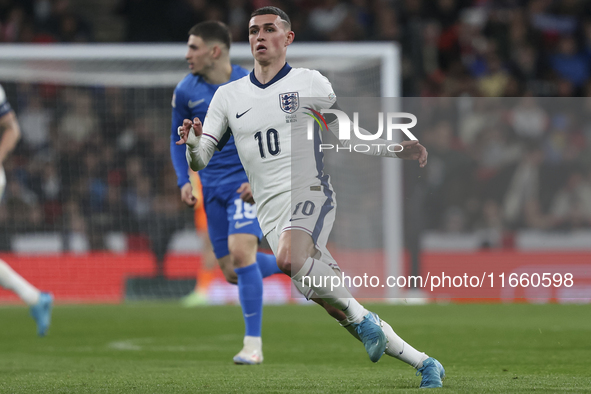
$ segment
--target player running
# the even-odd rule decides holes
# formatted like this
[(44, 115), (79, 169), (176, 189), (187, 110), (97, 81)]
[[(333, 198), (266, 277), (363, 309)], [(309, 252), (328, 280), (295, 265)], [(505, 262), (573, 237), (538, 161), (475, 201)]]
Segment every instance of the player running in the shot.
[[(286, 63), (286, 50), (294, 39), (289, 18), (283, 11), (275, 7), (264, 7), (252, 13), (249, 25), (249, 40), (254, 60), (254, 70), (246, 77), (220, 88), (213, 98), (203, 127), (199, 119), (185, 120), (179, 130), (181, 141), (187, 144), (186, 155), (192, 169), (198, 170), (207, 166), (216, 148), (221, 148), (229, 134), (225, 131), (230, 127), (241, 160), (248, 176), (258, 208), (258, 215), (263, 231), (277, 258), (277, 262), (283, 272), (292, 276), (293, 282), (307, 298), (318, 298), (341, 311), (341, 324), (362, 341), (372, 361), (377, 362), (384, 352), (413, 366), (422, 374), (421, 387), (441, 387), (445, 371), (438, 361), (415, 349), (397, 336), (389, 325), (357, 302), (345, 287), (334, 289), (317, 285), (313, 279), (307, 288), (303, 284), (302, 277), (330, 278), (338, 274), (338, 266), (326, 248), (326, 243), (334, 220), (335, 208), (334, 195), (327, 175), (323, 173), (322, 158), (317, 149), (321, 139), (318, 131), (312, 140), (304, 139), (295, 144), (291, 141), (305, 134), (303, 108), (290, 98), (316, 97), (321, 99), (312, 104), (317, 111), (336, 107), (336, 99), (329, 81), (315, 70), (293, 69)], [(417, 141), (401, 142), (403, 149), (398, 155), (380, 149), (367, 152), (372, 155), (399, 157), (405, 159), (418, 160), (421, 167), (427, 164), (427, 150)], [(338, 122), (335, 117), (325, 116), (330, 130), (336, 133)], [(292, 133), (292, 124), (301, 125), (303, 133)]]
[[(50, 293), (41, 292), (17, 273), (4, 261), (0, 259), (0, 286), (12, 291), (18, 295), (26, 304), (30, 306), (30, 313), (37, 325), (37, 332), (39, 336), (45, 336), (49, 328), (53, 301), (53, 297)], [(5, 93), (0, 84), (0, 130), (3, 131), (0, 143), (0, 198), (2, 197), (6, 184), (6, 176), (2, 165), (8, 153), (12, 151), (20, 138), (20, 128), (15, 114), (7, 100)]]
[[(256, 210), (247, 178), (236, 151), (233, 137), (228, 137), (224, 151), (212, 153), (209, 167), (199, 172), (202, 184), (205, 209), (208, 219), (208, 230), (215, 255), (227, 281), (237, 285), (245, 323), (244, 347), (233, 359), (236, 364), (260, 364), (263, 360), (261, 333), (263, 289), (262, 279), (276, 273), (280, 273), (274, 256), (257, 252), (258, 244), (263, 235), (256, 217)], [(186, 57), (191, 72), (176, 87), (172, 101), (171, 156), (176, 173), (182, 201), (192, 207), (197, 201), (193, 195), (184, 148), (176, 144), (179, 139), (177, 127), (186, 118), (197, 118), (203, 121), (213, 95), (220, 86), (249, 74), (244, 68), (230, 63), (229, 50), (231, 41), (229, 29), (222, 23), (209, 21), (195, 25), (190, 29)]]

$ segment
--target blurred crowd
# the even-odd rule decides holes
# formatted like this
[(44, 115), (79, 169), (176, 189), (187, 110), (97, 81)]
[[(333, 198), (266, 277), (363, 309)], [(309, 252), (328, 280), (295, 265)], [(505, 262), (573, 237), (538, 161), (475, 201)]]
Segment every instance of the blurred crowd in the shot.
[(0, 0), (0, 41), (5, 43), (16, 42), (52, 43), (61, 42), (90, 42), (94, 40), (92, 23), (83, 18), (80, 13), (75, 12), (70, 0)]
[(3, 203), (0, 207), (0, 220), (6, 237), (15, 232), (53, 231), (85, 234), (93, 250), (106, 248), (105, 235), (110, 232), (120, 232), (143, 235), (144, 245), (184, 226), (191, 218), (182, 208), (176, 184), (176, 177), (170, 161), (169, 144), (171, 89), (158, 89), (148, 92), (143, 89), (61, 87), (50, 85), (28, 84), (4, 84), (8, 97), (16, 98), (11, 103), (18, 116), (22, 131), (22, 140), (5, 164), (8, 182)]
[[(422, 200), (426, 205), (425, 228), (459, 232), (496, 228), (501, 233), (523, 228), (563, 230), (591, 226), (591, 123), (586, 115), (591, 109), (585, 98), (591, 96), (591, 0), (227, 0), (113, 0), (104, 12), (124, 22), (122, 42), (185, 41), (187, 32), (194, 23), (210, 19), (223, 20), (230, 26), (235, 41), (246, 41), (249, 12), (264, 5), (276, 5), (290, 14), (297, 41), (398, 41), (402, 49), (403, 96), (410, 97), (512, 97), (513, 108), (502, 107), (495, 100), (453, 100), (454, 112), (462, 115), (455, 117), (444, 116), (420, 138), (430, 151), (430, 163), (422, 174)], [(71, 92), (67, 90), (34, 92), (38, 87), (19, 87), (19, 116), (23, 129), (23, 141), (8, 166), (12, 166), (6, 202), (38, 207), (16, 222), (23, 226), (50, 225), (67, 217), (69, 229), (87, 226), (125, 230), (142, 227), (142, 217), (152, 217), (151, 212), (167, 209), (172, 217), (179, 203), (165, 134), (154, 140), (151, 122), (139, 116), (133, 121), (123, 116), (121, 102), (132, 92), (110, 89)], [(66, 0), (0, 0), (0, 42), (91, 42), (104, 25), (82, 16), (79, 3)], [(532, 97), (574, 97), (557, 107)], [(2, 215), (14, 215), (18, 210), (4, 204)], [(416, 179), (414, 169), (406, 166), (407, 179)], [(167, 101), (160, 109), (169, 110)]]
[(407, 110), (419, 114), (423, 125), (418, 127), (417, 134), (422, 143), (429, 148), (429, 165), (420, 173), (407, 163), (407, 204), (418, 204), (423, 208), (415, 210), (415, 215), (421, 215), (425, 228), (453, 233), (480, 233), (490, 246), (511, 245), (513, 231), (523, 229), (565, 231), (591, 227), (591, 114), (591, 98), (543, 98), (526, 96), (518, 98), (427, 98), (407, 100)]

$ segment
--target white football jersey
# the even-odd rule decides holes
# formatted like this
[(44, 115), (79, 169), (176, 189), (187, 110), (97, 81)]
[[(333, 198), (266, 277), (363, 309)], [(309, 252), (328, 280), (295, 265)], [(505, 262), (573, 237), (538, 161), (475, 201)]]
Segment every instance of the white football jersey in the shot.
[(307, 134), (308, 115), (314, 110), (329, 109), (337, 100), (329, 81), (317, 71), (300, 68), (291, 68), (287, 63), (280, 72), (268, 83), (264, 85), (257, 81), (253, 73), (241, 79), (220, 87), (214, 95), (204, 122), (201, 144), (214, 142), (217, 147), (222, 147), (226, 132), (230, 129), (234, 137), (237, 150), (248, 177), (258, 209), (259, 222), (265, 235), (272, 230), (283, 211), (290, 208), (291, 192), (305, 190), (332, 192), (328, 177), (323, 172), (323, 157), (318, 147), (322, 140), (317, 128), (312, 139)]

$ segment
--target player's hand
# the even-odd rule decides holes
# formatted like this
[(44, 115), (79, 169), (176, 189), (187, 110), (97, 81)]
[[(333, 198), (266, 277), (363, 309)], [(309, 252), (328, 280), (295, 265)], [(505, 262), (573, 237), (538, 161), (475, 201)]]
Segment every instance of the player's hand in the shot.
[(193, 195), (192, 191), (192, 187), (190, 183), (186, 183), (181, 189), (181, 200), (190, 207), (194, 207), (197, 202), (198, 202), (197, 198)]
[(190, 119), (184, 119), (182, 127), (180, 125), (177, 132), (180, 138), (176, 143), (178, 145), (187, 144), (185, 143), (191, 144), (191, 137), (198, 137), (202, 135), (202, 124), (198, 117), (195, 117), (192, 123)]
[(408, 160), (418, 160), (421, 168), (426, 166), (427, 162), (428, 153), (425, 147), (415, 140), (405, 141), (399, 143), (403, 148), (402, 152), (397, 152), (396, 155), (400, 158)]
[(253, 204), (255, 203), (250, 185), (250, 184), (245, 182), (241, 185), (237, 191), (237, 193), (241, 193), (240, 197), (243, 201), (249, 203), (249, 204)]

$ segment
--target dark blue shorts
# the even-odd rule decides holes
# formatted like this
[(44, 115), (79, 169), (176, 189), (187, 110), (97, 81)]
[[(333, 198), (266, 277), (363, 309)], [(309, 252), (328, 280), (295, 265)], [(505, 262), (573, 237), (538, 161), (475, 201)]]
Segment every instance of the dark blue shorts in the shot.
[(263, 236), (260, 226), (256, 217), (256, 205), (252, 205), (242, 201), (239, 193), (236, 192), (243, 183), (230, 183), (211, 187), (203, 187), (204, 208), (207, 216), (208, 228), (209, 234), (216, 258), (221, 258), (229, 254), (228, 243), (228, 235), (242, 233), (255, 235), (260, 241)]

